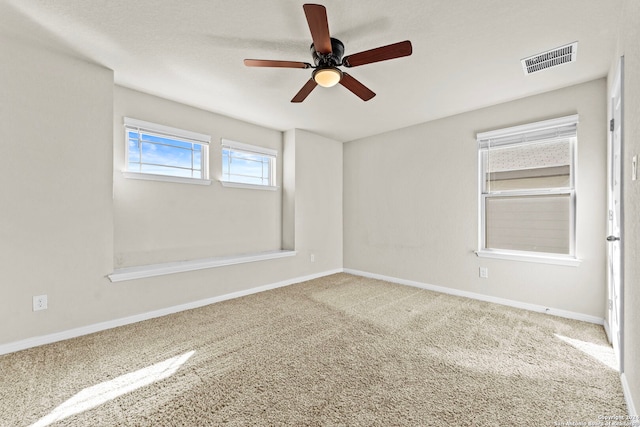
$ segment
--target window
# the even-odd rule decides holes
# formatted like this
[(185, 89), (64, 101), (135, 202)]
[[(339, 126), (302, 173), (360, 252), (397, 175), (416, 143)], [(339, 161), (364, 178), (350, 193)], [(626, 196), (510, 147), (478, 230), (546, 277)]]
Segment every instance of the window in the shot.
[(184, 130), (128, 118), (125, 118), (126, 164), (126, 171), (125, 176), (131, 178), (206, 184), (211, 183), (208, 179), (208, 148), (210, 137), (206, 135)]
[(540, 122), (478, 134), (480, 231), (478, 256), (485, 256), (576, 265), (577, 261), (575, 251), (575, 167), (578, 115)]
[(222, 142), (222, 184), (226, 186), (242, 187), (247, 188), (260, 188), (274, 190), (276, 189), (275, 175), (275, 164), (278, 151), (270, 149), (223, 139)]

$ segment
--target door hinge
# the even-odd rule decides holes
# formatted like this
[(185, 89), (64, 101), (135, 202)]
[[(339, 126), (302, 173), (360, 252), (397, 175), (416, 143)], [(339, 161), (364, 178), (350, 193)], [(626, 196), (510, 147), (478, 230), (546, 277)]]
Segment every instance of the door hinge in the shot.
[(613, 306), (613, 302), (610, 298), (608, 301), (608, 309), (611, 310), (612, 310)]
[(609, 125), (609, 130), (612, 131), (614, 130), (614, 119), (611, 119)]
[(608, 212), (608, 218), (610, 221), (613, 220), (613, 212), (614, 211), (610, 210)]

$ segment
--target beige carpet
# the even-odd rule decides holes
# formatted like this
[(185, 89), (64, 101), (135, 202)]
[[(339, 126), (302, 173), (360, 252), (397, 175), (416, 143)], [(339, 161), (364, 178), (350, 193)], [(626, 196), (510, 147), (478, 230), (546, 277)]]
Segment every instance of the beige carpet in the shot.
[(336, 426), (555, 426), (570, 422), (597, 422), (604, 416), (627, 415), (618, 374), (598, 359), (611, 356), (602, 327), (344, 274), (332, 276), (0, 357), (0, 425), (109, 426), (321, 425)]

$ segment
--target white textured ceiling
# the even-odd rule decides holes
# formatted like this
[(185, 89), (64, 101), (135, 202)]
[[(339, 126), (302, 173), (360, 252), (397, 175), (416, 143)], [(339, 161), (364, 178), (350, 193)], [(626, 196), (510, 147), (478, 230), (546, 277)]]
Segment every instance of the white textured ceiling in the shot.
[[(0, 35), (23, 39), (84, 58), (114, 70), (117, 84), (278, 130), (303, 129), (342, 141), (347, 141), (599, 78), (607, 74), (615, 47), (618, 0), (325, 0), (331, 34), (345, 43), (345, 55), (408, 39), (413, 43), (413, 56), (351, 68), (348, 72), (378, 94), (365, 103), (343, 87), (316, 88), (302, 104), (290, 104), (291, 99), (309, 78), (312, 70), (295, 69), (245, 68), (243, 58), (274, 59), (313, 62), (309, 52), (311, 38), (302, 7), (304, 0), (0, 0)], [(577, 62), (525, 76), (519, 59), (578, 40)]]

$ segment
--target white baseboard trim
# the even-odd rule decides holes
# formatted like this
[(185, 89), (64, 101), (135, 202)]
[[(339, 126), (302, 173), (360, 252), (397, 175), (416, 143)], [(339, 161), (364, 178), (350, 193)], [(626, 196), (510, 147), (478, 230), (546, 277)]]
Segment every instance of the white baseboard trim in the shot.
[(607, 319), (605, 319), (603, 324), (605, 331), (606, 336), (609, 343), (612, 344), (612, 339), (609, 324)]
[(46, 335), (34, 337), (0, 345), (0, 355), (11, 353), (18, 351), (85, 335), (146, 320), (200, 307), (227, 300), (307, 281), (326, 276), (342, 272), (342, 268), (299, 277), (261, 286), (192, 302), (121, 318), (89, 325)]
[(604, 324), (604, 319), (595, 316), (553, 308), (496, 297), (445, 287), (434, 285), (367, 272), (345, 268), (344, 272), (350, 274), (371, 278), (424, 289), (447, 294), (464, 297), (487, 302), (518, 308), (530, 311), (538, 312), (581, 321), (602, 325)]
[(638, 416), (638, 412), (636, 410), (632, 397), (628, 382), (625, 374), (622, 372), (621, 377), (622, 386), (626, 404), (628, 409), (628, 414), (633, 422), (639, 420)]

